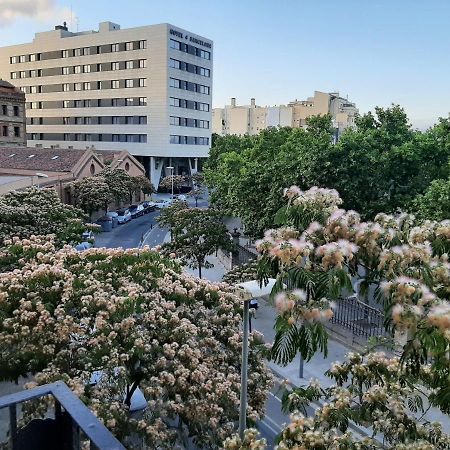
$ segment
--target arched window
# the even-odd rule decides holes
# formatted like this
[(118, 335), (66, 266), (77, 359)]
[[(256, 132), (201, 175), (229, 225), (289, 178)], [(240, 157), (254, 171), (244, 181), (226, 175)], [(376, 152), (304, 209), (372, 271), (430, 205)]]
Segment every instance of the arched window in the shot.
[(128, 173), (129, 172), (130, 166), (128, 162), (127, 161), (125, 165), (125, 169)]
[(95, 165), (92, 163), (90, 167), (90, 171), (91, 175), (94, 175), (95, 173)]

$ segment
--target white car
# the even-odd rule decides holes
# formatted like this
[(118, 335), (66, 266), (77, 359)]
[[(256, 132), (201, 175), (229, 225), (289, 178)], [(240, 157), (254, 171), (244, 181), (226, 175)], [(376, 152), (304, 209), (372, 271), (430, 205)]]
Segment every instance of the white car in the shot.
[(132, 217), (130, 211), (127, 209), (123, 209), (118, 211), (117, 210), (118, 217), (117, 215), (118, 223), (119, 224), (123, 224), (130, 221)]
[(177, 200), (182, 201), (186, 201), (187, 199), (186, 195), (182, 194), (178, 194), (180, 195), (176, 195), (175, 198)]
[(172, 204), (172, 200), (163, 200), (155, 203), (156, 208), (157, 208), (161, 209), (166, 208)]

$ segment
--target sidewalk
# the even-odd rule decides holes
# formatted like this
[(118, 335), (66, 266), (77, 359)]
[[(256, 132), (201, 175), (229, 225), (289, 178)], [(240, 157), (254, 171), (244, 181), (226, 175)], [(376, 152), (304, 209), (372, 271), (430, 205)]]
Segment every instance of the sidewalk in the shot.
[[(206, 268), (202, 267), (202, 278), (209, 280), (209, 281), (218, 282), (222, 281), (222, 277), (227, 271), (227, 270), (220, 260), (214, 255), (207, 256), (207, 261), (213, 264), (215, 266), (211, 268)], [(192, 269), (186, 266), (184, 270), (191, 275), (198, 277), (198, 269)]]

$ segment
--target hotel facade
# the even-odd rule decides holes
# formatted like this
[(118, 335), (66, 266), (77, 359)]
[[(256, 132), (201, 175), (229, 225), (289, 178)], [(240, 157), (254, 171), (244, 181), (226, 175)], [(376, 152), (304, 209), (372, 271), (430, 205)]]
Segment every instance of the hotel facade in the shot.
[(0, 48), (0, 78), (11, 82), (26, 94), (27, 134), (28, 146), (47, 147), (56, 146), (78, 149), (93, 147), (97, 150), (127, 150), (143, 164), (153, 184), (157, 186), (161, 177), (170, 174), (166, 167), (173, 167), (176, 174), (196, 173), (203, 158), (207, 158), (211, 142), (212, 112), (211, 107), (212, 89), (213, 41), (169, 24), (161, 24), (125, 29), (111, 22), (102, 22), (97, 31), (71, 32), (65, 25), (57, 26), (52, 31), (37, 33), (31, 43)]

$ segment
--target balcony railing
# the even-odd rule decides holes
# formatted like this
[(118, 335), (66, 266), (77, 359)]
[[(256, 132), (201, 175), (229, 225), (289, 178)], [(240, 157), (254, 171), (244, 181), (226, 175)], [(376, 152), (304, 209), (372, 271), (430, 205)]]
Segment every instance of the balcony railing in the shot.
[[(85, 447), (83, 442), (88, 442), (91, 450), (125, 450), (125, 448), (96, 417), (63, 382), (57, 382), (41, 386), (28, 390), (0, 397), (0, 409), (9, 408), (10, 431), (9, 436), (9, 446), (11, 450), (39, 449), (52, 450), (78, 450)], [(54, 418), (40, 419), (34, 419), (22, 428), (18, 428), (17, 421), (17, 405), (24, 402), (48, 395), (52, 395), (55, 400), (55, 411)]]

